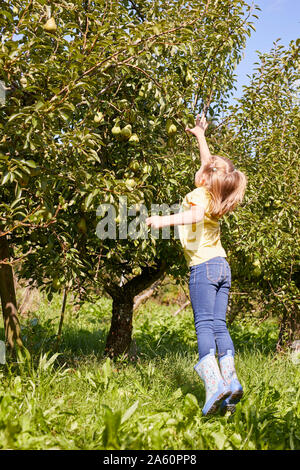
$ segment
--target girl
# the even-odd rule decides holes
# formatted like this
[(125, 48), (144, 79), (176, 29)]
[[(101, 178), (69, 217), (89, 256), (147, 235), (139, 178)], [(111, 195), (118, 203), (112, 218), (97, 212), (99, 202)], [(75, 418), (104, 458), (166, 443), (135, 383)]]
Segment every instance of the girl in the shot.
[[(240, 400), (243, 394), (243, 389), (237, 377), (234, 364), (234, 346), (226, 325), (226, 313), (228, 301), (229, 290), (231, 286), (231, 274), (230, 267), (226, 259), (226, 253), (220, 241), (220, 230), (219, 219), (225, 214), (235, 209), (238, 204), (242, 202), (246, 186), (246, 178), (243, 173), (235, 169), (233, 163), (225, 157), (211, 155), (205, 137), (205, 131), (208, 125), (204, 113), (201, 117), (197, 115), (195, 128), (185, 130), (194, 135), (198, 142), (200, 152), (201, 166), (195, 175), (195, 189), (186, 195), (182, 204), (182, 212), (168, 216), (153, 216), (146, 219), (147, 225), (157, 228), (172, 225), (178, 225), (180, 237), (186, 260), (190, 269), (189, 286), (190, 297), (194, 315), (194, 319), (198, 345), (199, 361), (194, 368), (204, 382), (206, 391), (206, 401), (202, 411), (204, 415), (215, 413), (221, 404), (221, 413), (228, 411), (234, 412), (236, 403)], [(215, 356), (217, 346), (219, 366)]]

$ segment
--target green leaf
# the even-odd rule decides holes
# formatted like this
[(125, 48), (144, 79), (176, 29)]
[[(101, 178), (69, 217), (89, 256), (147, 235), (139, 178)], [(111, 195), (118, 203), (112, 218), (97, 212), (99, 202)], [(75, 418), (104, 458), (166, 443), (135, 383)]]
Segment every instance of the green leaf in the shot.
[(94, 197), (94, 192), (91, 192), (87, 197), (84, 202), (84, 206), (85, 210), (89, 210), (87, 209), (89, 208)]
[(36, 162), (35, 162), (32, 160), (30, 160), (26, 161), (22, 160), (28, 167), (32, 168), (36, 168), (37, 166)]
[(45, 103), (42, 101), (38, 101), (35, 106), (34, 108), (36, 112), (37, 111), (43, 107)]
[(214, 438), (216, 445), (218, 449), (218, 450), (222, 450), (227, 439), (226, 435), (224, 435), (224, 433), (220, 431), (221, 432), (213, 432), (212, 435)]
[(12, 115), (11, 115), (9, 119), (8, 118), (8, 122), (10, 122), (16, 118), (16, 117), (26, 115), (23, 113), (16, 113)]
[(4, 185), (9, 179), (10, 181), (11, 175), (11, 173), (10, 172), (6, 172), (3, 177), (1, 183), (1, 185)]
[(126, 410), (126, 411), (123, 415), (121, 420), (121, 424), (122, 424), (131, 418), (131, 417), (137, 409), (139, 404), (139, 400), (137, 400), (130, 408)]
[(61, 109), (59, 111), (60, 116), (66, 121), (71, 118), (69, 116), (65, 111), (64, 111)]
[(1, 9), (3, 10), (0, 10), (0, 15), (6, 16), (11, 23), (13, 23), (14, 19), (13, 21), (13, 17), (12, 15), (9, 11), (5, 10)]

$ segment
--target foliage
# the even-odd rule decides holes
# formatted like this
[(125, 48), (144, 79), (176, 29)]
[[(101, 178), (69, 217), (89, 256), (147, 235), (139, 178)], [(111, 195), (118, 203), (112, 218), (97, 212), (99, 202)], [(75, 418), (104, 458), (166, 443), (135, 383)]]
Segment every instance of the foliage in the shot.
[(299, 245), (296, 241), (299, 237), (299, 220), (298, 197), (300, 188), (298, 167), (300, 134), (299, 117), (299, 58), (300, 40), (298, 39), (285, 48), (277, 41), (269, 54), (259, 54), (259, 61), (251, 78), (249, 85), (244, 87), (244, 94), (232, 108), (224, 129), (220, 131), (216, 144), (224, 155), (232, 156), (238, 168), (244, 171), (249, 179), (244, 206), (231, 217), (226, 217), (223, 224), (224, 242), (231, 260), (234, 276), (237, 280), (240, 290), (250, 291), (250, 286), (263, 294), (263, 315), (267, 310), (281, 319), (282, 330), (280, 334), (280, 344), (299, 335), (300, 331), (299, 304), (299, 266), (300, 256)]
[[(179, 202), (179, 197), (191, 188), (193, 181), (192, 171), (199, 166), (187, 152), (191, 147), (184, 131), (185, 126), (208, 99), (214, 89), (215, 113), (223, 108), (234, 83), (234, 68), (241, 58), (242, 51), (253, 27), (253, 8), (241, 0), (211, 2), (207, 0), (138, 2), (97, 0), (93, 5), (79, 1), (69, 3), (62, 1), (53, 3), (51, 8), (42, 0), (28, 1), (8, 2), (0, 13), (0, 28), (3, 35), (0, 57), (1, 77), (9, 89), (5, 106), (0, 107), (1, 151), (1, 211), (3, 231), (9, 233), (15, 249), (15, 258), (22, 257), (21, 275), (34, 281), (49, 293), (67, 286), (75, 287), (81, 292), (105, 279), (119, 283), (121, 275), (136, 276), (141, 267), (150, 265), (163, 254), (178, 274), (185, 269), (183, 258), (179, 256), (180, 244), (164, 240), (107, 239), (100, 242), (95, 233), (97, 223), (96, 208), (102, 203), (114, 203), (118, 213), (119, 196), (127, 196), (129, 205)], [(168, 134), (169, 121), (177, 128), (177, 134)], [(55, 20), (55, 27), (47, 28), (46, 23), (50, 16)], [(128, 137), (133, 134), (137, 136), (132, 142)]]

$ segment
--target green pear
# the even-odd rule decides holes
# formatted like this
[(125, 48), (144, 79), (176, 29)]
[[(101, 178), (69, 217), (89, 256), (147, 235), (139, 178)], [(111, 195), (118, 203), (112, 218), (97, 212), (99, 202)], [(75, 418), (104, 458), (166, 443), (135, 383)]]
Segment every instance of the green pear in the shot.
[(137, 134), (132, 134), (130, 138), (129, 139), (129, 143), (134, 145), (138, 143), (139, 143), (139, 136), (138, 138)]
[(80, 232), (85, 234), (86, 232), (87, 234), (87, 229), (86, 220), (82, 217), (78, 223), (77, 222), (77, 227)]
[(177, 127), (173, 124), (171, 124), (167, 129), (167, 133), (170, 135), (172, 135), (176, 133), (177, 131)]
[(94, 122), (96, 123), (100, 123), (104, 120), (104, 116), (102, 112), (97, 112), (95, 116), (94, 117)]
[(257, 267), (254, 268), (253, 273), (254, 277), (260, 277), (262, 273), (262, 272), (261, 268), (257, 266)]
[(44, 30), (48, 32), (55, 32), (57, 30), (57, 26), (53, 17), (49, 18), (43, 27)]
[(177, 130), (177, 128), (174, 123), (173, 123), (171, 119), (167, 119), (166, 124), (166, 129), (168, 134), (171, 135), (175, 134)]
[(127, 125), (121, 130), (121, 134), (124, 139), (126, 140), (130, 139), (130, 138), (132, 135), (132, 126), (129, 124)]
[(112, 129), (111, 131), (114, 136), (119, 136), (121, 132), (121, 128), (117, 125), (115, 125)]
[(262, 273), (261, 264), (259, 259), (257, 257), (253, 262), (252, 264), (254, 268), (252, 272), (254, 277), (260, 277)]
[(55, 277), (52, 282), (52, 286), (55, 291), (59, 290), (61, 286), (61, 282), (58, 277)]

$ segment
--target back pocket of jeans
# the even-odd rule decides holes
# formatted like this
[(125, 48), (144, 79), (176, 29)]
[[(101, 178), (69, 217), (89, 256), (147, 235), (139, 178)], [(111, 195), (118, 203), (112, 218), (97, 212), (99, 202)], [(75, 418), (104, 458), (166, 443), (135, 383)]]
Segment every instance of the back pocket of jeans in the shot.
[(216, 283), (220, 281), (222, 277), (223, 273), (224, 266), (223, 263), (207, 263), (206, 265), (206, 269), (207, 277), (210, 281)]

